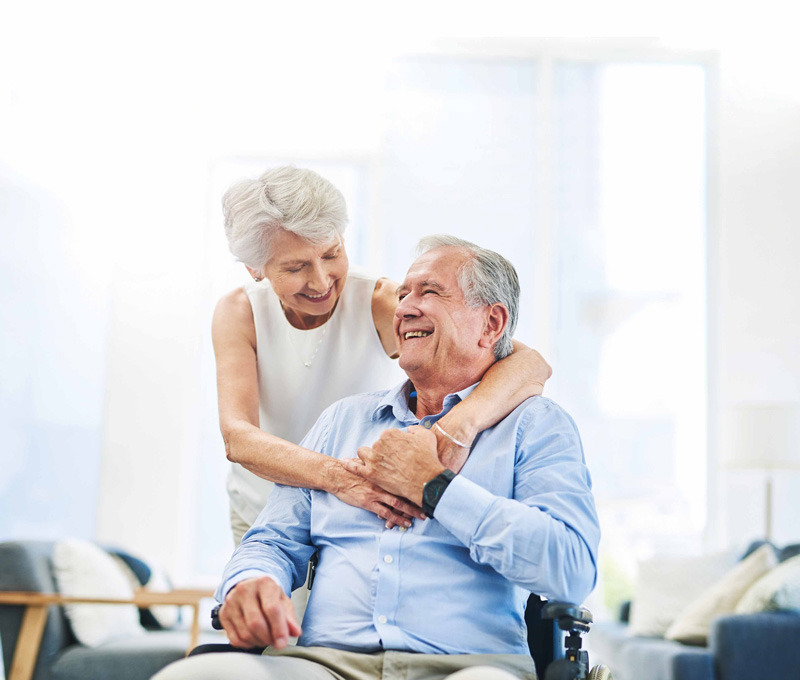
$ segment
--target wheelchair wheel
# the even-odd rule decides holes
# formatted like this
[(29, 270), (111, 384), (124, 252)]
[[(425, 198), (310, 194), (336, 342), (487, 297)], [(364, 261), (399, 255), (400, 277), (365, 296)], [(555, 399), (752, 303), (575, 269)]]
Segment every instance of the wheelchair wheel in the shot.
[(597, 665), (591, 669), (588, 676), (588, 680), (613, 680), (610, 670), (606, 666), (602, 665)]

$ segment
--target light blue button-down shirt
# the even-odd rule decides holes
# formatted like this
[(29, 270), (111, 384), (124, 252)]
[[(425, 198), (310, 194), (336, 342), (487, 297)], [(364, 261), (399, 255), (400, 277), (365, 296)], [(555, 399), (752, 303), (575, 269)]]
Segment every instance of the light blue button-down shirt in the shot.
[[(480, 434), (464, 467), (443, 493), (432, 520), (413, 520), (412, 528), (387, 530), (374, 513), (347, 505), (326, 492), (276, 485), (266, 506), (228, 563), (216, 596), (219, 601), (242, 579), (270, 575), (288, 592), (304, 583), (308, 560), (318, 550), (319, 562), (298, 644), (368, 652), (387, 649), (432, 653), (529, 653), (523, 617), (529, 591), (548, 598), (581, 603), (595, 585), (599, 527), (579, 435), (573, 420), (552, 400), (536, 396), (524, 402), (500, 423)], [(335, 403), (322, 414), (301, 446), (338, 458), (353, 458), (358, 447), (372, 444), (385, 429), (432, 424), (476, 387), (445, 397), (443, 413), (418, 420), (408, 407), (409, 382), (389, 391), (354, 396)]]

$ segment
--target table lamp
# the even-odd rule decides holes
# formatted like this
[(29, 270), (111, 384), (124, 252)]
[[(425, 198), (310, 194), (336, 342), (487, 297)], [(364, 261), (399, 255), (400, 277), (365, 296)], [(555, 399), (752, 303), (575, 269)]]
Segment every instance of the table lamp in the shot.
[(774, 470), (800, 470), (800, 402), (753, 402), (737, 404), (730, 408), (730, 433), (732, 437), (732, 446), (729, 466), (733, 468), (757, 469), (765, 471), (766, 483), (765, 539), (769, 541), (772, 537), (772, 487)]

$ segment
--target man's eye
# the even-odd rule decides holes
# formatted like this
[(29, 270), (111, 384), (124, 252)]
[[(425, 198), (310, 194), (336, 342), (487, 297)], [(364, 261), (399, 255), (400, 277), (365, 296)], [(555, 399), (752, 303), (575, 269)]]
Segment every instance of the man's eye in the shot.
[(402, 293), (398, 295), (398, 300), (401, 301), (407, 296), (407, 293)]
[(438, 294), (437, 291), (430, 289), (425, 289), (427, 290), (423, 290), (423, 294), (429, 294), (427, 293), (434, 294)]

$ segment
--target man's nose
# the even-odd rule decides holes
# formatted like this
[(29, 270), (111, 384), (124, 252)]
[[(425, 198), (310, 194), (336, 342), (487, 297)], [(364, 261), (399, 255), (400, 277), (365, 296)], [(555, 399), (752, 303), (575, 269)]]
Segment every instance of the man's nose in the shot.
[(396, 309), (395, 314), (397, 318), (411, 318), (421, 315), (412, 294), (408, 294), (400, 300)]

